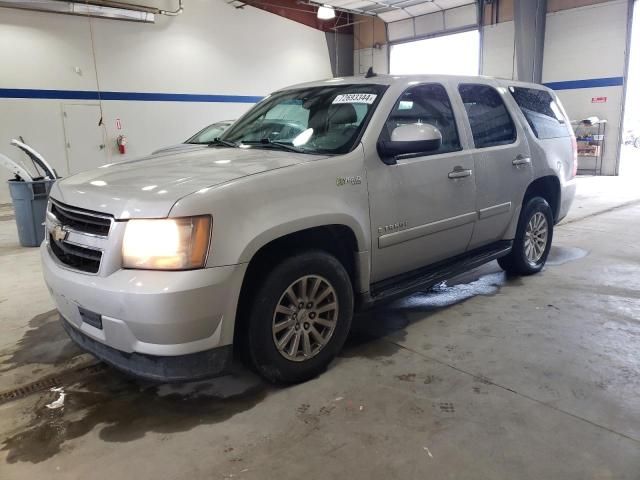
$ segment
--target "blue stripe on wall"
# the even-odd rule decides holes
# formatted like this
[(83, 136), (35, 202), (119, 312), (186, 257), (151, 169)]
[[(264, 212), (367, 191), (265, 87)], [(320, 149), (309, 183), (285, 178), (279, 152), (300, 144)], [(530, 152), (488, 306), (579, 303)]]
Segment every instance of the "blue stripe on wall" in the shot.
[(224, 95), (189, 94), (161, 93), (125, 92), (102, 91), (104, 92), (90, 91), (60, 90), (30, 89), (20, 89), (0, 88), (0, 98), (56, 99), (69, 100), (104, 100), (127, 101), (154, 101), (177, 102), (202, 102), (225, 103), (256, 103), (264, 97), (256, 96)]
[[(92, 100), (119, 101), (153, 101), (176, 102), (201, 102), (224, 103), (257, 103), (264, 97), (256, 96), (225, 95), (189, 94), (165, 93), (127, 92), (103, 91), (105, 92), (90, 91), (66, 90), (0, 88), (0, 98), (58, 99), (65, 100)], [(622, 86), (624, 82), (624, 77), (608, 77), (591, 79), (553, 82), (545, 83), (546, 86), (554, 90), (565, 90), (617, 86)]]
[(607, 78), (598, 78), (581, 80), (565, 81), (544, 83), (546, 86), (554, 90), (568, 90), (572, 89), (595, 88), (599, 87), (622, 86), (624, 83), (624, 77), (609, 77)]

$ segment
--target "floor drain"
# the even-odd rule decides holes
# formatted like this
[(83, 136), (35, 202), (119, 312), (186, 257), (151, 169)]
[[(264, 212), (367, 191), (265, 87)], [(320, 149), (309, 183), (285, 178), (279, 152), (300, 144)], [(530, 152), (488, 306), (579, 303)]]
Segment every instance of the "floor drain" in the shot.
[(1, 393), (0, 394), (0, 404), (28, 396), (32, 394), (60, 384), (60, 379), (56, 377), (50, 377), (15, 389)]
[(75, 382), (87, 376), (101, 372), (107, 368), (104, 364), (99, 363), (47, 377), (14, 389), (8, 391), (0, 392), (0, 405), (6, 403), (23, 398), (53, 387)]

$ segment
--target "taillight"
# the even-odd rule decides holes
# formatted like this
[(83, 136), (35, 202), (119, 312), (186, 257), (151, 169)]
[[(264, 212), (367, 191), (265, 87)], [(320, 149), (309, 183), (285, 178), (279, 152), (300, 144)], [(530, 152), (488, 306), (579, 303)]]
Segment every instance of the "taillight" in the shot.
[(576, 176), (577, 175), (578, 165), (578, 153), (577, 142), (575, 136), (576, 135), (571, 135), (571, 136), (573, 159), (572, 178)]

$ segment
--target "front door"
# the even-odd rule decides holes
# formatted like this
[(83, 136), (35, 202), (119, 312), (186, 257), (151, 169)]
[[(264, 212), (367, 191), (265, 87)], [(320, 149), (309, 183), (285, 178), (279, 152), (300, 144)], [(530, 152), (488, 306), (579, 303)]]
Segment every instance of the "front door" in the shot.
[(383, 280), (465, 252), (471, 237), (476, 217), (475, 202), (474, 160), (471, 154), (462, 150), (461, 130), (453, 111), (447, 91), (443, 85), (436, 83), (411, 86), (399, 98), (389, 116), (380, 135), (382, 140), (389, 140), (394, 129), (403, 125), (421, 123), (434, 125), (442, 133), (442, 143), (439, 149), (428, 153), (416, 153), (398, 158), (396, 165), (387, 165), (380, 161), (370, 163), (367, 172), (369, 188), (372, 237), (372, 282)]
[(519, 209), (523, 195), (533, 177), (532, 166), (528, 144), (525, 133), (521, 125), (513, 119), (505, 104), (503, 96), (509, 94), (505, 91), (500, 91), (490, 84), (460, 83), (457, 88), (466, 112), (475, 147), (472, 151), (475, 159), (478, 221), (469, 247), (473, 249), (502, 239), (515, 216), (519, 214)]
[(64, 104), (63, 109), (63, 121), (69, 174), (74, 174), (84, 170), (92, 169), (108, 163), (107, 153), (105, 148), (104, 133), (103, 127), (99, 125), (101, 114), (99, 105), (89, 104)]

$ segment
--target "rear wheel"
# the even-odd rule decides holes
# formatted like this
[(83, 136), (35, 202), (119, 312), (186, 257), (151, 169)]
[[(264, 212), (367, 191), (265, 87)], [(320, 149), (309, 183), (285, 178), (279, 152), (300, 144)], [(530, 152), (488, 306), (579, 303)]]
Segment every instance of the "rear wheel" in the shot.
[(274, 267), (265, 277), (255, 296), (248, 323), (248, 352), (253, 367), (266, 379), (275, 383), (297, 383), (315, 377), (325, 369), (344, 344), (350, 327), (353, 313), (353, 292), (349, 276), (342, 264), (330, 254), (320, 251), (309, 251), (292, 256)]
[(544, 267), (550, 250), (553, 234), (553, 216), (550, 206), (543, 197), (533, 197), (526, 202), (520, 216), (516, 234), (510, 254), (497, 260), (500, 266), (509, 273), (520, 275), (530, 275), (538, 272)]

